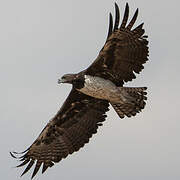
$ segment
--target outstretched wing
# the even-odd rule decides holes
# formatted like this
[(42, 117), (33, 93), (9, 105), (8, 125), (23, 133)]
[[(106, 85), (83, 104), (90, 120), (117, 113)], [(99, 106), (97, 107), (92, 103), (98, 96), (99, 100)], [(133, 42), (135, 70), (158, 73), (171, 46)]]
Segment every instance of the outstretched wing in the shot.
[[(20, 167), (28, 164), (22, 175), (24, 175), (32, 166), (35, 162), (35, 167), (32, 175), (32, 179), (36, 174), (43, 163), (42, 173), (44, 173), (48, 167), (51, 167), (62, 159), (83, 147), (85, 143), (88, 143), (93, 134), (96, 134), (98, 126), (101, 126), (106, 117), (105, 113), (108, 109), (109, 104), (107, 101), (96, 99), (92, 97), (86, 95), (79, 92), (74, 89), (73, 88), (68, 97), (63, 105), (59, 111), (52, 120), (48, 123), (39, 136), (35, 141), (27, 150), (23, 152), (23, 155), (19, 158), (22, 163), (16, 167)], [(18, 153), (14, 152), (10, 154), (17, 159)]]
[(138, 12), (138, 8), (133, 17), (127, 26), (127, 24), (129, 13), (129, 8), (128, 4), (126, 4), (124, 16), (121, 25), (119, 26), (120, 15), (118, 6), (115, 2), (115, 13), (116, 11), (114, 27), (113, 26), (113, 18), (110, 12), (110, 17), (109, 30), (106, 42), (104, 46), (100, 52), (97, 58), (86, 70), (86, 74), (103, 77), (112, 81), (118, 86), (122, 86), (124, 82), (130, 81), (136, 77), (134, 73), (138, 73), (144, 68), (143, 65), (148, 59), (148, 46), (147, 36), (143, 36), (144, 32), (145, 32), (143, 28), (143, 23), (139, 25), (139, 26), (132, 30), (132, 28), (137, 18)]

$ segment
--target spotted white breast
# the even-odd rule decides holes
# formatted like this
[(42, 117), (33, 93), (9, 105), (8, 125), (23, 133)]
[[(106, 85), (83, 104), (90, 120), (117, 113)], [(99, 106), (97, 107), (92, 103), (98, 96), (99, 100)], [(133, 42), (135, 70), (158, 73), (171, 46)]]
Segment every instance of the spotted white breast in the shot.
[(116, 86), (115, 84), (110, 81), (99, 77), (87, 75), (85, 75), (85, 80), (84, 87), (78, 90), (81, 91), (83, 93), (96, 98), (103, 99), (111, 101), (118, 101), (118, 102), (122, 100), (123, 99), (122, 95), (121, 95), (119, 90)]

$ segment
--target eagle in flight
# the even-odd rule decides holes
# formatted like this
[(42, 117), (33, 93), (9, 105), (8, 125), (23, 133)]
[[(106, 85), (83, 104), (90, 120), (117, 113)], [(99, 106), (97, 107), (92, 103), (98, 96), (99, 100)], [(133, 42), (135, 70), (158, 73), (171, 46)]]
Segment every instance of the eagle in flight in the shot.
[(109, 16), (109, 29), (106, 41), (97, 58), (88, 68), (76, 74), (66, 74), (57, 82), (72, 84), (72, 90), (62, 106), (55, 116), (50, 120), (39, 136), (27, 150), (21, 153), (11, 152), (11, 154), (14, 158), (18, 158), (22, 163), (16, 167), (21, 167), (27, 164), (26, 168), (22, 174), (23, 176), (35, 163), (32, 179), (36, 174), (42, 164), (42, 173), (44, 173), (47, 169), (65, 158), (70, 154), (77, 151), (87, 143), (92, 136), (92, 135), (96, 133), (98, 128), (106, 118), (106, 113), (109, 109), (110, 103), (120, 118), (135, 116), (138, 113), (145, 107), (146, 95), (146, 87), (123, 87), (124, 83), (136, 78), (135, 73), (140, 73), (143, 68), (143, 64), (148, 60), (148, 46), (147, 36), (144, 34), (143, 23), (135, 28), (132, 28), (138, 16), (138, 8), (128, 24), (129, 9), (128, 2), (126, 5), (124, 15), (120, 24), (120, 14), (118, 5), (115, 2), (115, 21), (113, 24), (113, 18), (111, 12)]

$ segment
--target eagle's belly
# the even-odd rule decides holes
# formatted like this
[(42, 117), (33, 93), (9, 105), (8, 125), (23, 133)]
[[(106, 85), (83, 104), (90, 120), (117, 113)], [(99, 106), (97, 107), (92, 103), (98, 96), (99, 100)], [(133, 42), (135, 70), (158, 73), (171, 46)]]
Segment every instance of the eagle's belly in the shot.
[(123, 100), (123, 98), (119, 90), (116, 86), (115, 84), (110, 81), (99, 77), (87, 75), (85, 75), (85, 80), (84, 87), (78, 90), (81, 91), (83, 93), (88, 95), (99, 99), (103, 99), (111, 101), (118, 102), (122, 100)]

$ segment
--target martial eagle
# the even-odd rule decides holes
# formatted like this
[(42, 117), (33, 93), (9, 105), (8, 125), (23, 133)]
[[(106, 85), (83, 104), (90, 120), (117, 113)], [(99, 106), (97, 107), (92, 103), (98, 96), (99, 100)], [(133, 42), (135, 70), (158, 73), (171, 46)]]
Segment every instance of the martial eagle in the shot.
[[(148, 60), (148, 46), (147, 36), (144, 34), (143, 23), (133, 29), (132, 28), (138, 16), (138, 8), (129, 23), (127, 23), (129, 14), (129, 7), (126, 3), (125, 12), (121, 24), (119, 25), (120, 18), (119, 7), (115, 2), (115, 21), (113, 24), (113, 18), (111, 12), (109, 16), (109, 29), (107, 39), (96, 60), (86, 69), (76, 74), (65, 74), (59, 81), (59, 83), (68, 83), (72, 84), (72, 90), (62, 106), (55, 116), (50, 120), (39, 136), (27, 150), (21, 153), (11, 152), (11, 155), (16, 158), (19, 158), (22, 163), (16, 167), (20, 167), (28, 164), (22, 175), (24, 175), (32, 166), (35, 162), (35, 167), (32, 175), (32, 179), (36, 174), (42, 164), (42, 174), (46, 171), (48, 167), (52, 167), (56, 163), (60, 161), (64, 158), (83, 147), (96, 132), (99, 126), (101, 126), (106, 117), (106, 113), (110, 104), (121, 118), (134, 116), (138, 113), (145, 107), (146, 93), (146, 87), (123, 87), (124, 83), (136, 78), (136, 73), (140, 73), (143, 68), (143, 64)], [(17, 155), (22, 154), (20, 157)]]

